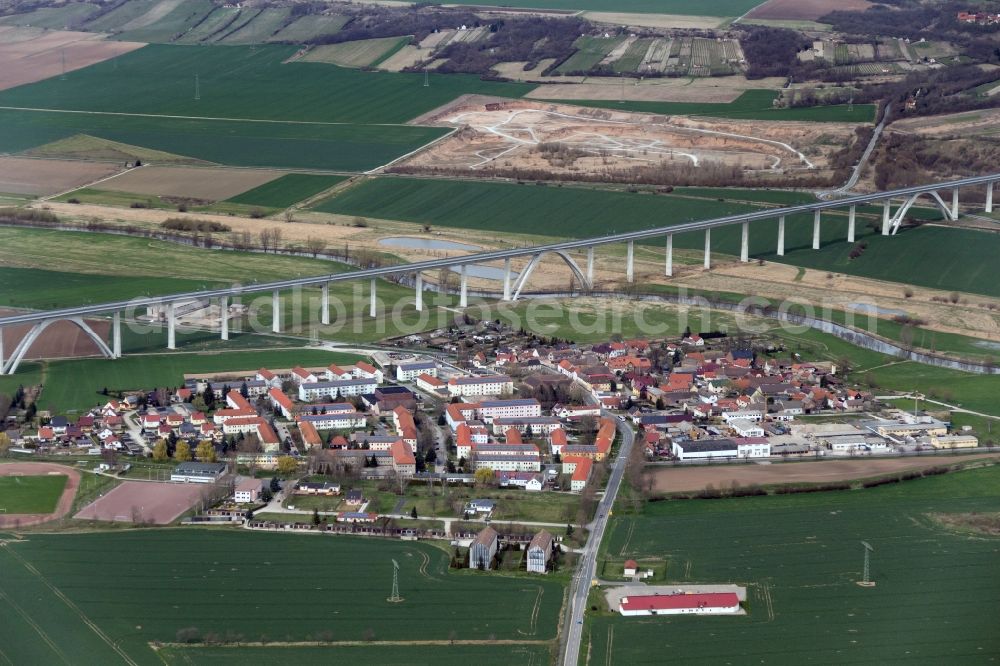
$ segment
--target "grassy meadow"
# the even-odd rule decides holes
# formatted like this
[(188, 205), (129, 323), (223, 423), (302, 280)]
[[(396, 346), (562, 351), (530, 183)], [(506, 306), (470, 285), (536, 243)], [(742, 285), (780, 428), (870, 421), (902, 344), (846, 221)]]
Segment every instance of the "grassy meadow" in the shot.
[[(138, 664), (162, 663), (148, 642), (175, 643), (179, 631), (253, 641), (355, 641), (360, 646), (335, 646), (331, 653), (357, 657), (368, 663), (457, 663), (464, 658), (483, 658), (485, 663), (498, 663), (517, 654), (543, 664), (555, 638), (563, 595), (563, 582), (543, 577), (525, 578), (447, 570), (449, 552), (428, 544), (358, 538), (249, 533), (241, 530), (175, 529), (35, 536), (2, 549), (0, 563), (5, 573), (0, 586), (11, 603), (0, 605), (0, 632), (7, 657), (15, 663), (49, 663), (70, 653), (86, 663), (119, 663), (123, 654)], [(192, 646), (173, 648), (168, 663), (235, 663), (241, 657), (284, 663), (301, 656), (310, 664), (318, 659), (315, 648), (249, 647), (242, 653)], [(417, 662), (404, 655), (399, 644), (381, 645), (381, 641), (436, 641), (440, 644), (417, 646)], [(393, 560), (399, 562), (401, 603), (389, 603)], [(281, 565), (294, 552), (295, 576)], [(450, 640), (483, 641), (477, 645), (449, 646)], [(119, 555), (116, 567), (105, 566), (108, 552)], [(488, 644), (493, 638), (512, 642), (499, 647)], [(190, 554), (197, 551), (198, 564), (192, 568)]]
[[(941, 529), (927, 514), (1000, 510), (1000, 468), (996, 466), (864, 490), (720, 500), (671, 501), (646, 504), (638, 514), (619, 506), (604, 542), (604, 556), (609, 559), (656, 557), (667, 558), (667, 580), (688, 583), (735, 583), (748, 586), (747, 617), (624, 617), (606, 612), (589, 618), (589, 663), (626, 664), (662, 664), (664, 653), (681, 662), (724, 663), (739, 654), (742, 662), (818, 664), (930, 663), (966, 664), (985, 663), (1000, 650), (1000, 641), (991, 624), (1000, 596), (1000, 576), (995, 565), (997, 538), (970, 537)], [(875, 546), (870, 573), (877, 587), (866, 589), (855, 585), (862, 572), (862, 539)]]
[(38, 476), (0, 476), (0, 509), (5, 514), (45, 514), (53, 512), (64, 489), (68, 478), (64, 475), (40, 475)]

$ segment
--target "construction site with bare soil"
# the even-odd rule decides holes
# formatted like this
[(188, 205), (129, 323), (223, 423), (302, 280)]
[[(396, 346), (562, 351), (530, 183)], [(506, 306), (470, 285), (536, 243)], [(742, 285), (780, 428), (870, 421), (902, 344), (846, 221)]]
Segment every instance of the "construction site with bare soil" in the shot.
[(834, 177), (835, 157), (855, 141), (857, 124), (847, 123), (749, 121), (655, 114), (583, 107), (526, 100), (489, 100), (467, 97), (420, 118), (420, 123), (458, 128), (451, 136), (394, 165), (394, 172), (516, 177), (534, 179), (643, 183), (712, 184), (729, 185), (750, 179), (778, 184), (809, 183)]

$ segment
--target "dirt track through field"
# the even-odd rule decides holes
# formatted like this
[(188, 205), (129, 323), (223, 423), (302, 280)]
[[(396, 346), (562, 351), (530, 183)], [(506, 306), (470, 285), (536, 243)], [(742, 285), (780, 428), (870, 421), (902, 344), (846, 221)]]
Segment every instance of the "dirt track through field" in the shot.
[(61, 474), (68, 477), (66, 485), (53, 513), (45, 514), (0, 514), (0, 529), (4, 529), (33, 526), (63, 517), (69, 513), (75, 496), (81, 480), (81, 474), (78, 470), (62, 465), (51, 463), (6, 463), (0, 465), (0, 476), (36, 476), (54, 474)]
[(662, 493), (696, 491), (701, 490), (710, 484), (718, 489), (728, 488), (735, 483), (741, 486), (798, 483), (820, 483), (853, 480), (906, 471), (919, 470), (961, 462), (991, 460), (1000, 460), (1000, 454), (985, 454), (976, 456), (936, 456), (928, 458), (901, 458), (857, 459), (791, 463), (719, 465), (713, 466), (659, 468), (654, 471), (654, 491)]

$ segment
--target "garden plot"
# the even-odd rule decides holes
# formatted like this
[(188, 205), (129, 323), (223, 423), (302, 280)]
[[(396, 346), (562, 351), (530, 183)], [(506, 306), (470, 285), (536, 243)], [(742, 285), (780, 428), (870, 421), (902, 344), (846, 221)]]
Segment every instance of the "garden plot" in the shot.
[(133, 169), (101, 184), (101, 189), (138, 194), (210, 201), (225, 200), (278, 178), (284, 172), (267, 170), (152, 166)]
[[(694, 167), (725, 165), (757, 170), (821, 168), (825, 163), (825, 154), (810, 148), (822, 134), (832, 150), (850, 139), (852, 125), (811, 127), (807, 124), (709, 120), (614, 111), (521, 101), (457, 106), (443, 112), (429, 121), (460, 128), (452, 137), (409, 159), (404, 166), (469, 170), (500, 168), (536, 169), (556, 173), (599, 173), (639, 166), (688, 164)], [(808, 158), (803, 151), (811, 150)]]

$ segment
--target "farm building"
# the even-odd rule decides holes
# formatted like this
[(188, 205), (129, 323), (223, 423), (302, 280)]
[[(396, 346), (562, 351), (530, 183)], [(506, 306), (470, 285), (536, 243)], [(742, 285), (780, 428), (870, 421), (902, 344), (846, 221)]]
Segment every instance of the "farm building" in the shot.
[(171, 474), (171, 481), (175, 482), (192, 483), (213, 483), (217, 481), (225, 474), (226, 468), (225, 463), (216, 463), (186, 462), (179, 464)]
[(739, 599), (736, 593), (726, 592), (724, 593), (676, 594), (668, 595), (633, 595), (622, 597), (619, 608), (620, 615), (627, 616), (693, 614), (734, 614), (740, 612)]
[(498, 534), (494, 528), (488, 526), (481, 531), (472, 542), (469, 549), (469, 568), (488, 570), (492, 568), (493, 559), (497, 552), (498, 548)]
[(553, 537), (549, 532), (542, 530), (534, 536), (527, 549), (527, 571), (534, 573), (546, 573), (547, 563), (551, 559), (553, 547)]

